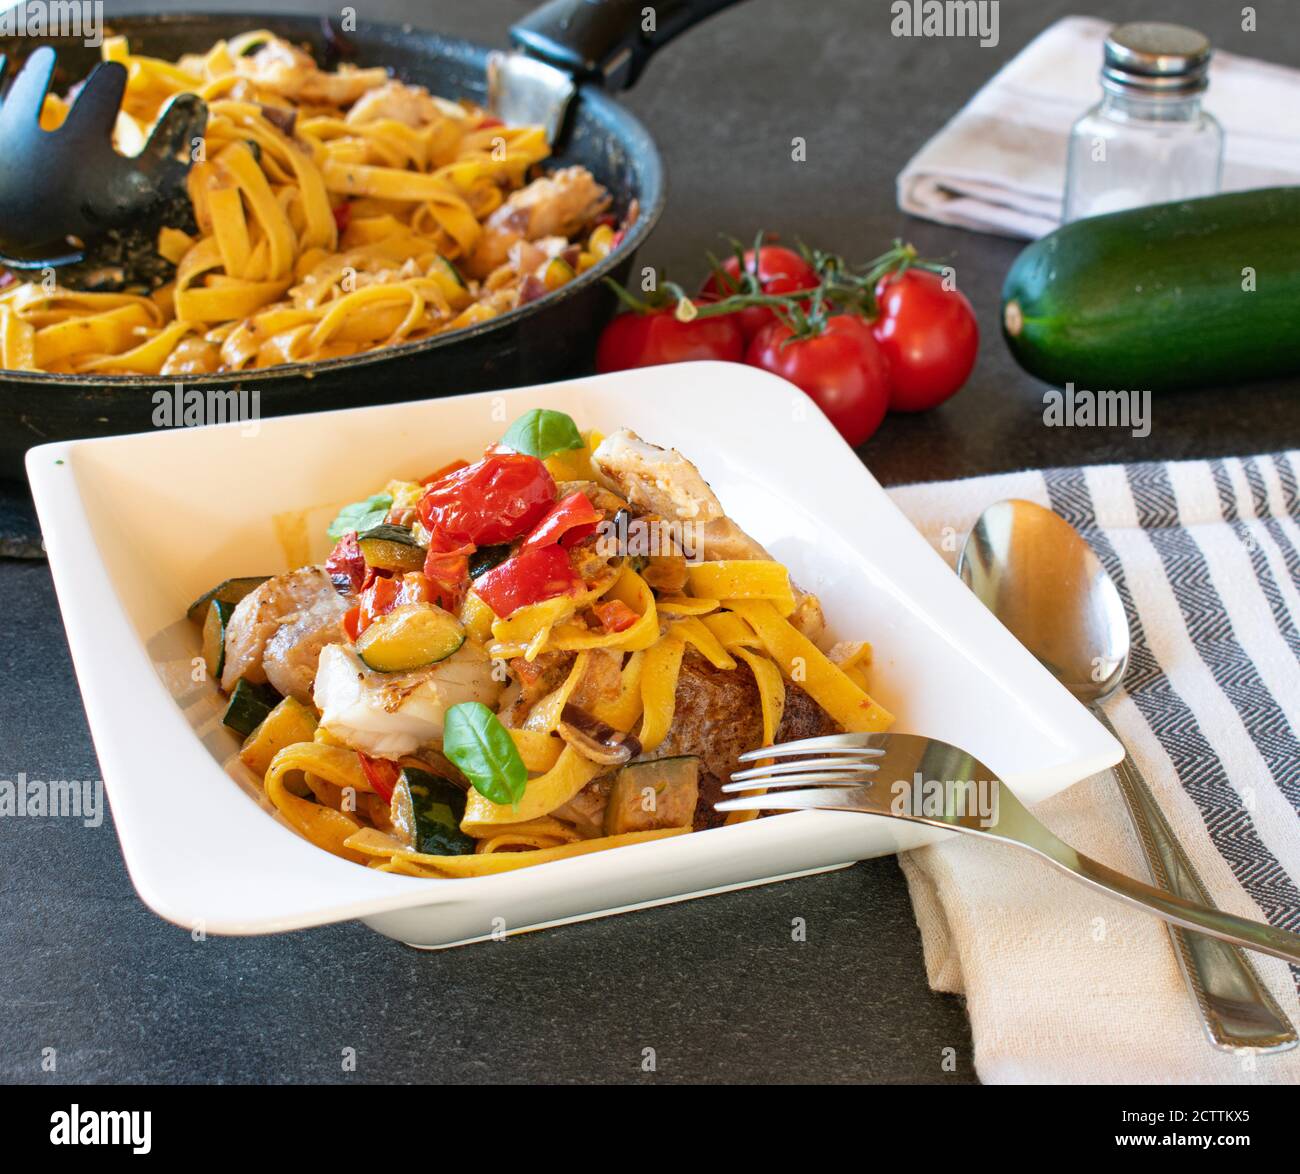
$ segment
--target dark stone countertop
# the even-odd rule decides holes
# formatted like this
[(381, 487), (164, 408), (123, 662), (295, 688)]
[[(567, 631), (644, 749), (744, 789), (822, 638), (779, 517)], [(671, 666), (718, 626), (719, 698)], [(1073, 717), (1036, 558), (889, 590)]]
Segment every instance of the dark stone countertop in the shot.
[[(154, 917), (133, 894), (109, 821), (92, 830), (66, 820), (8, 819), (0, 823), (0, 951), (7, 963), (0, 981), (0, 1079), (91, 1081), (973, 1081), (970, 1033), (959, 1000), (929, 993), (905, 885), (893, 860), (871, 861), (834, 873), (447, 952), (419, 954), (353, 923), (269, 938), (192, 941), (189, 934)], [(690, 285), (722, 232), (748, 239), (760, 227), (865, 260), (902, 235), (928, 255), (951, 260), (980, 317), (984, 347), (969, 388), (936, 413), (889, 420), (862, 455), (887, 485), (1043, 465), (1248, 453), (1300, 445), (1295, 380), (1159, 399), (1150, 436), (1138, 440), (1117, 429), (1049, 429), (1042, 425), (1042, 386), (1016, 369), (997, 332), (998, 289), (1019, 244), (914, 221), (896, 211), (893, 179), (906, 160), (1003, 63), (1052, 20), (1072, 12), (1179, 20), (1202, 27), (1219, 47), (1288, 64), (1300, 64), (1300, 30), (1285, 0), (1260, 0), (1258, 33), (1242, 32), (1236, 7), (1198, 0), (1002, 0), (999, 44), (891, 38), (886, 0), (751, 1), (695, 29), (655, 60), (627, 101), (657, 136), (671, 175), (670, 206), (644, 257)], [(0, 560), (0, 662), (9, 686), (0, 698), (0, 779), (99, 777), (46, 567), (37, 561)], [(524, 0), (418, 4), (410, 0), (367, 0), (364, 19), (402, 21), (500, 45), (508, 24), (533, 6)], [(28, 505), (12, 491), (0, 495), (0, 533), (21, 533)], [(41, 1072), (42, 1048), (57, 1048), (57, 1077)], [(807, 139), (807, 163), (790, 161), (790, 139)], [(246, 1), (151, 6), (248, 9)], [(342, 1071), (343, 1048), (357, 1049), (357, 1073)], [(642, 1073), (643, 1048), (655, 1048), (657, 1073)], [(792, 919), (807, 922), (807, 942), (792, 941)], [(263, 5), (268, 10), (317, 7), (304, 1)]]

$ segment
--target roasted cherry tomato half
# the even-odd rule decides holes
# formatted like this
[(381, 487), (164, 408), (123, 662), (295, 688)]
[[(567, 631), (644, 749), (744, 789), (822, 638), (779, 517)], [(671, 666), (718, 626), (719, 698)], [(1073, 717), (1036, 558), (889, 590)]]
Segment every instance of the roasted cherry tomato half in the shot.
[(429, 485), (420, 501), (419, 516), (426, 530), (443, 535), (453, 542), (492, 545), (508, 542), (531, 531), (555, 502), (556, 490), (554, 481), (541, 459), (518, 453), (495, 453), (474, 464), (455, 471)]

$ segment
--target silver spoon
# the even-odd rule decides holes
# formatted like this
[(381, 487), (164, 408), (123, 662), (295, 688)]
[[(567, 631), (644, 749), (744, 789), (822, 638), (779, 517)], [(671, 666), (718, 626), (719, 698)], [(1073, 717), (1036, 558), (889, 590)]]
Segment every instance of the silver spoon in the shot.
[[(1115, 735), (1102, 704), (1121, 687), (1130, 651), (1130, 633), (1119, 591), (1092, 549), (1068, 523), (1048, 509), (1026, 500), (999, 501), (985, 510), (970, 533), (957, 565), (959, 574), (976, 595), (1019, 640)], [(1241, 950), (1229, 944), (1170, 924), (1176, 954), (1211, 1041), (1223, 1049), (1283, 1050), (1295, 1046), (1297, 1035)], [(1213, 902), (1132, 759), (1127, 756), (1114, 770), (1156, 885), (1176, 895), (1208, 906)]]

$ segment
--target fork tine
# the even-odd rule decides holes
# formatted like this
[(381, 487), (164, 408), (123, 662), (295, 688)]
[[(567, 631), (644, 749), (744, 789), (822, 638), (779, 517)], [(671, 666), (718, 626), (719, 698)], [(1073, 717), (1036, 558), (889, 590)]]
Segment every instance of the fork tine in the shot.
[(758, 795), (746, 795), (717, 802), (713, 805), (717, 811), (757, 810), (761, 811), (813, 809), (869, 811), (870, 807), (863, 802), (867, 793), (865, 788), (840, 786), (821, 789), (813, 789)]
[(748, 781), (738, 780), (720, 785), (720, 790), (729, 793), (748, 793), (784, 787), (810, 785), (848, 787), (863, 785), (868, 781), (856, 772), (808, 771), (803, 773), (771, 777), (756, 778)]
[(99, 62), (90, 73), (72, 105), (64, 122), (64, 129), (77, 138), (85, 136), (85, 143), (111, 144), (111, 136), (124, 95), (127, 81), (127, 70), (118, 62)]
[(805, 739), (764, 747), (740, 754), (739, 761), (750, 762), (766, 758), (785, 757), (816, 753), (849, 753), (877, 757), (884, 753), (884, 749), (870, 739), (881, 739), (881, 734), (850, 733)]
[(9, 86), (0, 109), (0, 119), (17, 124), (29, 124), (38, 121), (45, 97), (51, 81), (56, 59), (55, 51), (50, 46), (41, 46), (31, 53)]
[(731, 778), (738, 781), (748, 779), (798, 773), (811, 770), (853, 773), (878, 770), (877, 765), (869, 759), (845, 756), (830, 758), (801, 759), (777, 762), (767, 766), (760, 766), (733, 772)]

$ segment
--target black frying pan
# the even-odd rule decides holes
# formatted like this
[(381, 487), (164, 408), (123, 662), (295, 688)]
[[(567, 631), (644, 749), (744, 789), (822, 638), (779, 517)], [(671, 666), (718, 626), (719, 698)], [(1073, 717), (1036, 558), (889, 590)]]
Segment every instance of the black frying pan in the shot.
[[(603, 278), (624, 279), (641, 244), (653, 229), (665, 201), (665, 181), (661, 158), (646, 128), (601, 89), (630, 86), (651, 54), (678, 33), (736, 0), (663, 0), (655, 6), (657, 32), (642, 33), (642, 0), (555, 0), (511, 30), (516, 41), (582, 80), (547, 168), (580, 163), (611, 191), (620, 218), (636, 200), (640, 215), (615, 253), (556, 292), (509, 313), (467, 329), (350, 358), (185, 378), (185, 388), (246, 388), (260, 391), (260, 412), (266, 416), (397, 401), (542, 382), (573, 373), (589, 361), (597, 335), (616, 307)], [(173, 382), (159, 376), (77, 376), (0, 371), (0, 479), (21, 478), (25, 449), (50, 440), (143, 431), (153, 428), (153, 392)], [(345, 36), (360, 66), (388, 66), (398, 79), (427, 86), (434, 94), (486, 103), (486, 47), (409, 28), (363, 23)], [(146, 15), (109, 18), (111, 32), (127, 35), (136, 51), (167, 59), (206, 50), (213, 42), (259, 27), (307, 47), (324, 63), (331, 46), (320, 17), (224, 13)], [(66, 39), (0, 39), (0, 50), (17, 62), (40, 43), (53, 44), (68, 79), (82, 78), (99, 58), (99, 51)]]

